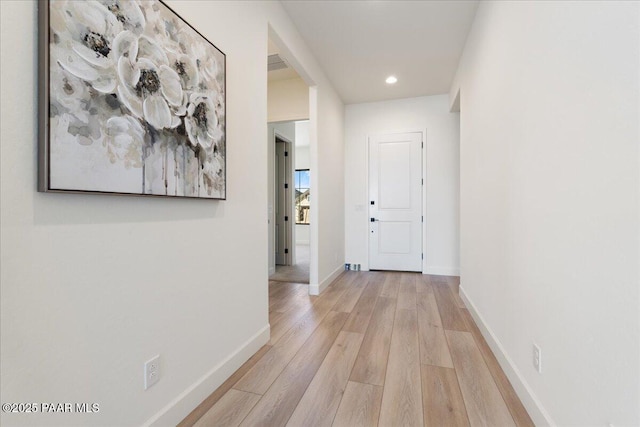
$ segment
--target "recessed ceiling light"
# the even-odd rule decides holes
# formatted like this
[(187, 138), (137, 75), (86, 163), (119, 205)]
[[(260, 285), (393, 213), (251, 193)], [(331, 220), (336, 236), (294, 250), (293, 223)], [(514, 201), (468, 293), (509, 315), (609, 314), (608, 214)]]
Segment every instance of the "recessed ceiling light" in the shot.
[(387, 77), (386, 82), (388, 84), (395, 84), (397, 82), (397, 78), (396, 77), (392, 75), (392, 76)]

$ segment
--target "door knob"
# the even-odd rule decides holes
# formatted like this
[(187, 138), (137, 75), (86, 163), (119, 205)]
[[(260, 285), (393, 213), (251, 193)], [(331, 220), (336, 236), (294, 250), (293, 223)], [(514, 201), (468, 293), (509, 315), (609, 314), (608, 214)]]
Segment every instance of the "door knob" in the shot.
[(370, 222), (374, 222), (378, 221), (378, 219), (372, 218), (370, 218)]

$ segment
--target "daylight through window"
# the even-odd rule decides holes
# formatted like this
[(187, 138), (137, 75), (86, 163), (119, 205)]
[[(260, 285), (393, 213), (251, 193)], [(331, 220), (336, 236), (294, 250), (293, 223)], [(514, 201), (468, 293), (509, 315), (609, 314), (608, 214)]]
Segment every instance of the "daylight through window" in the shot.
[(310, 196), (309, 192), (310, 182), (308, 169), (295, 170), (295, 212), (296, 224), (309, 224), (310, 202)]

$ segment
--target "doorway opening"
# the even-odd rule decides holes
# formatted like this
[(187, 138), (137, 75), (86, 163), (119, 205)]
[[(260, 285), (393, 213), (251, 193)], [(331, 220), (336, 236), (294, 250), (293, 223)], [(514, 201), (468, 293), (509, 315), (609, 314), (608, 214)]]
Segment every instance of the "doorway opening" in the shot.
[(308, 120), (270, 123), (269, 127), (273, 129), (274, 143), (274, 211), (275, 269), (270, 272), (269, 280), (309, 284), (310, 267), (310, 231), (311, 219), (310, 215), (311, 199), (308, 134)]
[(270, 30), (268, 48), (268, 104), (269, 180), (269, 280), (309, 284), (313, 261), (312, 217), (309, 213), (312, 209), (312, 178), (313, 170), (311, 166), (310, 93), (312, 89), (291, 64), (292, 61), (274, 33)]

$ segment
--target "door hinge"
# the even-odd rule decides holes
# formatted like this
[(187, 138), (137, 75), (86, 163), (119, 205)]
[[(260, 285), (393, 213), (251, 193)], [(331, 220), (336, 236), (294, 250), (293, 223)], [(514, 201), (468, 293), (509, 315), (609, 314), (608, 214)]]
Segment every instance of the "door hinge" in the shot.
[(287, 254), (289, 253), (289, 250), (288, 249), (284, 249), (284, 253)]
[(288, 189), (288, 183), (285, 183), (284, 186), (285, 189)]
[(424, 178), (422, 178), (421, 181), (421, 185), (424, 185)]
[(424, 222), (424, 216), (421, 216), (421, 222)]
[(288, 152), (285, 151), (284, 156), (287, 157), (288, 157)]
[(288, 216), (285, 216), (284, 219), (286, 221), (288, 221)]
[(422, 252), (421, 257), (422, 261), (424, 259), (424, 255)]
[(425, 142), (421, 141), (421, 148), (424, 148), (424, 143)]

